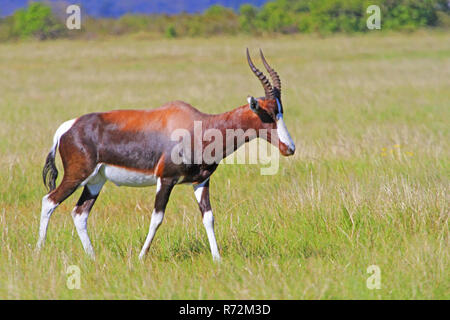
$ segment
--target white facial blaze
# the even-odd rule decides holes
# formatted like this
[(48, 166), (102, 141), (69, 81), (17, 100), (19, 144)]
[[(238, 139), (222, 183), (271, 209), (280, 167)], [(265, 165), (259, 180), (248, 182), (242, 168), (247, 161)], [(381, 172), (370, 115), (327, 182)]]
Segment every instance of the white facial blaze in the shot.
[(295, 145), (288, 131), (283, 119), (283, 115), (281, 112), (281, 105), (278, 99), (276, 99), (278, 107), (278, 113), (276, 122), (277, 126), (277, 131), (278, 137), (281, 142), (287, 146), (292, 150), (295, 150)]

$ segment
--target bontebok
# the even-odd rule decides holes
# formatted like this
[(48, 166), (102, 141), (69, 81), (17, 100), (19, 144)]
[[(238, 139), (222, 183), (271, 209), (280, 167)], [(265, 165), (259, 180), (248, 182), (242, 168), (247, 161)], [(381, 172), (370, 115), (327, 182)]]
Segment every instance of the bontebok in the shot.
[[(72, 213), (73, 220), (86, 253), (94, 258), (94, 251), (87, 232), (87, 222), (88, 216), (104, 184), (108, 180), (119, 186), (128, 186), (139, 187), (157, 185), (155, 201), (148, 234), (139, 256), (141, 260), (146, 254), (163, 219), (166, 206), (173, 188), (177, 184), (192, 184), (199, 206), (209, 241), (212, 255), (215, 261), (220, 259), (214, 232), (214, 220), (209, 197), (209, 188), (210, 178), (221, 160), (233, 152), (243, 144), (257, 137), (263, 138), (277, 147), (282, 155), (287, 156), (294, 154), (295, 147), (283, 120), (283, 108), (281, 100), (281, 83), (278, 75), (268, 64), (261, 51), (262, 61), (272, 80), (272, 85), (264, 74), (255, 67), (247, 51), (247, 60), (251, 69), (261, 82), (266, 95), (260, 98), (248, 97), (248, 103), (233, 110), (222, 114), (213, 115), (202, 113), (187, 103), (180, 101), (170, 102), (158, 108), (150, 110), (121, 110), (87, 114), (64, 123), (58, 128), (54, 136), (52, 149), (48, 155), (43, 170), (44, 183), (49, 189), (49, 193), (43, 197), (39, 234), (38, 249), (44, 244), (49, 220), (54, 210), (79, 187), (85, 187)], [(64, 177), (57, 188), (55, 184), (58, 173), (55, 164), (55, 158), (58, 146), (64, 169)], [(200, 139), (201, 143), (197, 143), (195, 129), (199, 123), (204, 135), (210, 130), (215, 130), (215, 139)], [(227, 134), (231, 129), (236, 133), (232, 138)], [(191, 137), (186, 145), (185, 135)], [(214, 150), (206, 156), (208, 150)]]

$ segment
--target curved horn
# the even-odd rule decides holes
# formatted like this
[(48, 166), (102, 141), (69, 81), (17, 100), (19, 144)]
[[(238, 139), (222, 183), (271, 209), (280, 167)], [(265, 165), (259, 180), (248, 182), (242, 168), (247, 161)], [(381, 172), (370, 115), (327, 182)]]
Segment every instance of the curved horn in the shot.
[(281, 95), (281, 82), (279, 76), (275, 70), (270, 67), (265, 58), (261, 49), (260, 48), (260, 53), (262, 60), (263, 63), (266, 69), (269, 73), (271, 77), (274, 88), (277, 89), (276, 95), (279, 99)]
[(266, 99), (272, 99), (274, 98), (273, 94), (273, 90), (271, 85), (269, 81), (262, 72), (257, 69), (254, 65), (250, 57), (248, 47), (246, 51), (248, 63), (251, 69), (261, 82), (263, 86), (265, 91), (265, 95)]

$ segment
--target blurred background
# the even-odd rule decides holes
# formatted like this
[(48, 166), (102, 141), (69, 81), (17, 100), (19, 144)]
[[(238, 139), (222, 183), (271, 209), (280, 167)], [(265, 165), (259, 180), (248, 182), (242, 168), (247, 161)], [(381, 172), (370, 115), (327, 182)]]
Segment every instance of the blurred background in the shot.
[[(377, 1), (357, 0), (199, 0), (154, 1), (134, 0), (123, 1), (117, 0), (106, 0), (92, 1), (86, 0), (70, 1), (50, 0), (40, 1), (18, 0), (0, 0), (0, 41), (31, 37), (39, 39), (78, 37), (92, 38), (104, 36), (144, 33), (158, 37), (201, 37), (225, 34), (226, 35), (248, 34), (255, 35), (305, 33), (317, 33), (323, 35), (339, 32), (352, 33), (369, 31), (366, 25), (367, 18), (366, 9), (374, 3), (381, 8), (382, 30), (396, 30), (411, 31), (421, 28), (450, 28), (450, 0), (381, 0)], [(69, 4), (79, 4), (82, 11), (82, 30), (71, 31), (65, 27), (66, 9)]]

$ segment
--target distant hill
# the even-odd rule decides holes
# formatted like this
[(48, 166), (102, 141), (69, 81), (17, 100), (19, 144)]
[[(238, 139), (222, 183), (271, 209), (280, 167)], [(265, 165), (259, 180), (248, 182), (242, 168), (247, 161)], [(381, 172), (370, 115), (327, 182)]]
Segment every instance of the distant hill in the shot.
[[(243, 3), (249, 3), (256, 6), (260, 6), (269, 0), (71, 0), (67, 1), (55, 0), (47, 0), (41, 2), (49, 2), (55, 4), (67, 3), (68, 4), (80, 4), (83, 11), (92, 16), (99, 17), (119, 17), (127, 13), (138, 14), (149, 14), (153, 13), (170, 14), (175, 14), (183, 12), (193, 13), (202, 12), (209, 7), (215, 4), (219, 4), (237, 10)], [(25, 7), (30, 0), (0, 0), (0, 16), (4, 17), (13, 14), (17, 9)]]

